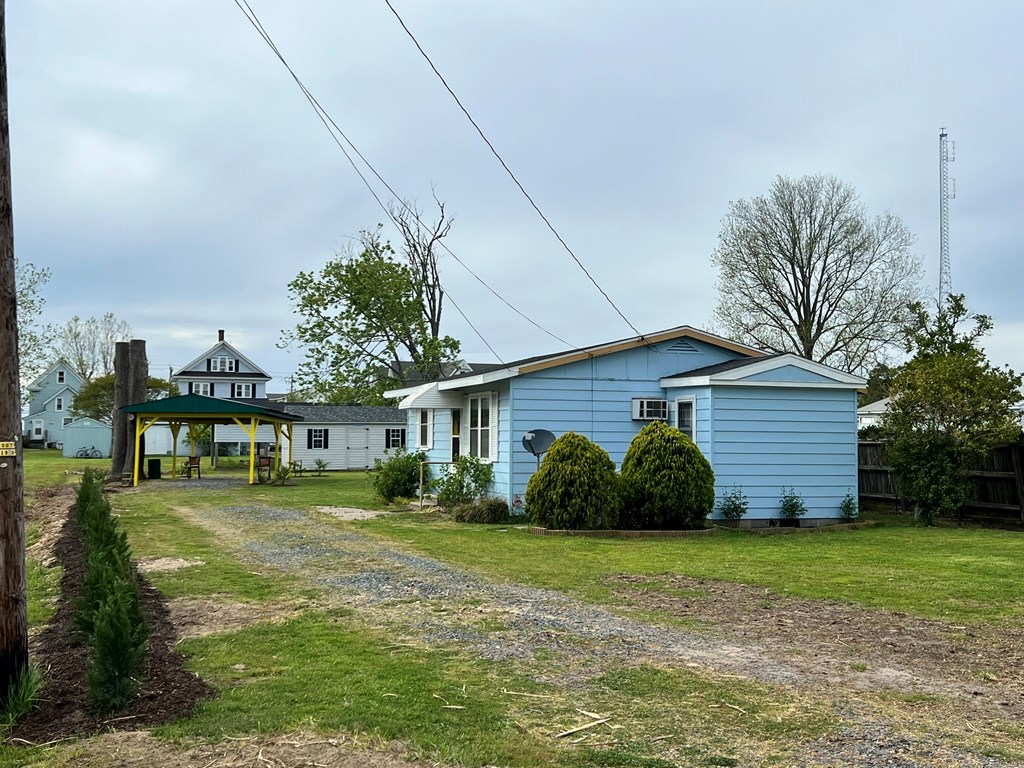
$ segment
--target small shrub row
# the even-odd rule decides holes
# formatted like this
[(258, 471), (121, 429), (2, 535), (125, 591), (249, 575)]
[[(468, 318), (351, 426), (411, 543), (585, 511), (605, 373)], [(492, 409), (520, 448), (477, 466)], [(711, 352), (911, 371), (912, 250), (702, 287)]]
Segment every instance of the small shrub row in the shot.
[(75, 617), (75, 625), (88, 646), (87, 681), (90, 700), (97, 711), (108, 713), (124, 709), (140, 686), (145, 660), (146, 641), (148, 633), (140, 601), (138, 581), (131, 566), (131, 557), (126, 535), (118, 526), (107, 500), (101, 493), (102, 481), (97, 473), (87, 469), (76, 498), (76, 520), (82, 535), (86, 564), (85, 581)]
[(510, 522), (509, 506), (504, 499), (495, 497), (481, 498), (470, 502), (457, 505), (451, 508), (452, 519), (457, 522), (498, 524)]

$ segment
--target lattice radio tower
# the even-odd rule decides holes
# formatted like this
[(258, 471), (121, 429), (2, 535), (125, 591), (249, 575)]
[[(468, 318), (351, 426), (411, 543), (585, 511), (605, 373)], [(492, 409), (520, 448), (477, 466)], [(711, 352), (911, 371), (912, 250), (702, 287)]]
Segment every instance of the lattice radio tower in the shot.
[(950, 187), (950, 180), (947, 165), (955, 160), (955, 143), (948, 139), (946, 128), (940, 128), (939, 141), (940, 225), (940, 257), (939, 302), (940, 306), (944, 306), (948, 296), (952, 293), (949, 245), (949, 200), (955, 198), (955, 178), (952, 182), (952, 191)]

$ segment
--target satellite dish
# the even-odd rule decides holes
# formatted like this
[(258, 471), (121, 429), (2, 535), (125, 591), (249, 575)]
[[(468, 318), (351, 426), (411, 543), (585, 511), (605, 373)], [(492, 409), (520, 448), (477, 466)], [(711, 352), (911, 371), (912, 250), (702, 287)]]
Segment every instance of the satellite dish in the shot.
[(542, 429), (534, 429), (525, 433), (522, 439), (522, 443), (525, 449), (538, 458), (546, 452), (551, 446), (555, 439), (555, 435), (550, 431)]

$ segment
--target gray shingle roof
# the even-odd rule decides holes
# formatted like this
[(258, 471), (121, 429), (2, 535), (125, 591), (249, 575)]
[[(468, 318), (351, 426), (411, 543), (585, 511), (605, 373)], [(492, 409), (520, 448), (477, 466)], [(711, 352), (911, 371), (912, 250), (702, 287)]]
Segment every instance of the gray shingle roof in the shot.
[(397, 408), (390, 407), (329, 405), (298, 403), (274, 403), (272, 407), (279, 408), (292, 415), (301, 416), (306, 424), (313, 423), (397, 424), (404, 426), (406, 422), (406, 413)]
[(670, 376), (665, 376), (661, 378), (671, 378), (710, 375), (751, 365), (756, 363), (760, 363), (780, 355), (768, 355), (758, 358), (741, 358), (677, 373)]

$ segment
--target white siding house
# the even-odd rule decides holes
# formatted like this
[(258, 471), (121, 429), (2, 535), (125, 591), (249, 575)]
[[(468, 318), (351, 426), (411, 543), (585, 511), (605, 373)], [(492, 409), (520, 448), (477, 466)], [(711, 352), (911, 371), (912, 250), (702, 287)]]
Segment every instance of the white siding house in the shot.
[[(304, 470), (314, 469), (317, 459), (328, 462), (327, 470), (365, 469), (373, 467), (375, 458), (386, 459), (392, 450), (405, 446), (407, 430), (405, 413), (395, 407), (340, 406), (312, 404), (275, 403), (273, 407), (280, 407), (284, 412), (302, 417), (303, 421), (294, 425), (295, 444), (292, 448), (292, 461), (301, 461)], [(287, 456), (287, 447), (281, 449)]]

